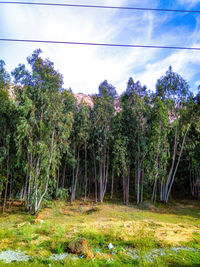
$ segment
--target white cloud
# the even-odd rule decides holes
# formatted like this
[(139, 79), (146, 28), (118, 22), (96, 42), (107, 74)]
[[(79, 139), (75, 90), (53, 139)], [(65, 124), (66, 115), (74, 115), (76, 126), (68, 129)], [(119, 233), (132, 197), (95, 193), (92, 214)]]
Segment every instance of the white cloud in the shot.
[[(14, 6), (6, 6), (0, 10), (0, 15), (3, 14), (3, 26), (6, 30), (7, 35), (1, 37), (16, 38), (84, 42), (115, 43), (172, 45), (183, 44), (198, 46), (200, 40), (199, 23), (198, 18), (196, 27), (193, 31), (189, 32), (186, 27), (175, 26), (163, 31), (162, 26), (169, 22), (171, 16), (165, 13), (161, 16), (151, 12), (129, 12), (113, 10), (70, 8), (51, 7), (21, 6), (12, 5)], [(55, 67), (64, 75), (65, 87), (71, 87), (76, 92), (92, 93), (97, 92), (99, 83), (106, 79), (117, 87), (119, 92), (125, 91), (127, 79), (131, 76), (135, 79), (139, 79), (142, 83), (147, 85), (150, 89), (154, 89), (156, 80), (165, 73), (169, 65), (173, 66), (174, 70), (186, 75), (186, 79), (193, 78), (194, 68), (189, 67), (192, 64), (200, 65), (199, 59), (197, 57), (195, 52), (174, 51), (170, 51), (137, 48), (133, 49), (129, 48), (110, 48), (68, 45), (55, 45), (15, 43), (7, 44), (3, 48), (4, 59), (7, 63), (9, 70), (13, 69), (18, 63), (24, 63), (26, 57), (35, 49), (39, 47), (44, 51), (43, 57), (47, 57), (55, 63)], [(150, 6), (156, 7), (157, 0), (153, 2), (149, 0), (142, 1), (114, 0), (101, 1), (95, 0), (92, 4), (123, 6), (129, 5), (134, 6)], [(78, 4), (90, 4), (92, 1), (80, 0)]]
[(137, 77), (141, 82), (146, 84), (151, 90), (155, 89), (155, 85), (158, 78), (159, 78), (163, 75), (165, 75), (165, 73), (168, 69), (169, 65), (173, 67), (173, 71), (178, 72), (186, 81), (190, 81), (193, 77), (195, 73), (195, 69), (190, 67), (192, 62), (193, 63), (198, 64), (200, 67), (200, 58), (197, 57), (195, 52), (193, 51), (177, 51), (179, 52), (175, 52), (169, 56), (162, 60), (157, 61), (153, 64), (147, 64), (144, 71), (137, 76)]
[(179, 3), (183, 5), (186, 5), (187, 7), (191, 7), (196, 5), (200, 3), (200, 1), (198, 0), (178, 0)]
[(195, 84), (197, 87), (200, 86), (200, 80), (199, 80), (195, 82)]

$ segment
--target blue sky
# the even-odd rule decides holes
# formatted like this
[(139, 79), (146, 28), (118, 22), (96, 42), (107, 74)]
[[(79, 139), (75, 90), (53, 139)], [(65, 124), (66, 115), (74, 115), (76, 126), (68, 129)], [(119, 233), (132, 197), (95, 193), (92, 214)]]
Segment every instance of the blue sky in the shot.
[[(64, 41), (110, 43), (120, 43), (146, 45), (154, 45), (200, 47), (200, 14), (152, 12), (92, 9), (12, 5), (0, 4), (0, 38), (37, 39)], [(55, 63), (55, 68), (63, 74), (65, 88), (71, 87), (73, 91), (89, 94), (97, 92), (99, 84), (106, 79), (115, 86), (119, 94), (124, 91), (129, 77), (139, 81), (151, 90), (155, 90), (156, 80), (164, 75), (169, 65), (187, 80), (193, 92), (197, 93), (197, 88), (200, 83), (200, 51), (186, 51), (157, 49), (133, 48), (93, 47), (64, 45), (13, 43), (0, 42), (0, 59), (5, 60), (7, 71), (11, 71), (20, 63), (26, 63), (26, 59), (37, 47), (42, 49), (44, 58), (48, 58)], [(179, 0), (175, 1), (143, 0), (60, 0), (55, 3), (102, 5), (125, 6), (159, 8), (200, 10), (200, 0)], [(55, 0), (39, 0), (43, 2), (55, 2)], [(39, 2), (35, 0), (24, 0), (28, 2)]]

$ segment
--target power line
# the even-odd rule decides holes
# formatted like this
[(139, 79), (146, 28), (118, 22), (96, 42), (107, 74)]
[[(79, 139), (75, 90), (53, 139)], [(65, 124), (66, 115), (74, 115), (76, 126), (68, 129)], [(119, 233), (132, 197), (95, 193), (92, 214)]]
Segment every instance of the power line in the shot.
[(200, 10), (188, 10), (170, 9), (153, 8), (131, 7), (127, 7), (113, 6), (95, 5), (87, 5), (79, 4), (81, 5), (73, 4), (49, 3), (35, 2), (20, 2), (12, 1), (14, 2), (8, 1), (2, 1), (4, 2), (0, 2), (0, 4), (13, 4), (24, 5), (28, 5), (47, 6), (52, 6), (65, 7), (69, 7), (88, 8), (92, 8), (107, 9), (111, 9), (130, 10), (146, 11), (150, 11), (169, 12), (173, 12), (190, 13), (200, 13)]
[(83, 42), (79, 42), (61, 41), (45, 40), (41, 40), (23, 39), (14, 39), (0, 38), (0, 41), (13, 42), (18, 42), (37, 43), (41, 43), (56, 44), (75, 45), (95, 46), (114, 47), (134, 48), (145, 48), (164, 49), (168, 49), (187, 50), (193, 50), (200, 51), (200, 47), (190, 47), (172, 46), (168, 46), (150, 45), (144, 45), (126, 44), (107, 43), (99, 43)]

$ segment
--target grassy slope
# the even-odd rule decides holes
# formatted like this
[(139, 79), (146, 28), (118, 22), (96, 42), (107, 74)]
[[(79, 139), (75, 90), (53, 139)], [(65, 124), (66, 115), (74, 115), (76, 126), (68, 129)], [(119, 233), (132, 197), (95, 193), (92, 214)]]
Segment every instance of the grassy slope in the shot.
[[(43, 209), (36, 218), (44, 220), (44, 224), (29, 224), (33, 217), (25, 213), (22, 208), (17, 206), (4, 214), (0, 219), (0, 250), (11, 249), (15, 250), (19, 248), (30, 255), (44, 257), (40, 260), (36, 260), (31, 263), (26, 264), (18, 263), (10, 264), (10, 266), (46, 266), (50, 262), (43, 259), (55, 253), (61, 253), (65, 251), (68, 242), (73, 239), (79, 237), (85, 237), (94, 253), (100, 252), (98, 259), (88, 260), (84, 259), (74, 260), (67, 259), (59, 263), (54, 262), (52, 266), (63, 266), (66, 262), (73, 266), (126, 266), (200, 266), (200, 253), (184, 251), (167, 256), (157, 257), (155, 262), (146, 262), (142, 256), (139, 260), (132, 259), (124, 252), (124, 248), (137, 249), (141, 255), (155, 248), (166, 248), (172, 246), (181, 246), (186, 245), (190, 247), (200, 248), (200, 209), (197, 203), (181, 203), (174, 205), (162, 206), (164, 205), (154, 205), (147, 203), (140, 207), (111, 204), (105, 204), (97, 205), (93, 203), (76, 202), (72, 205), (57, 201), (52, 203), (51, 207)], [(112, 256), (106, 246), (112, 241), (115, 248), (115, 254)]]

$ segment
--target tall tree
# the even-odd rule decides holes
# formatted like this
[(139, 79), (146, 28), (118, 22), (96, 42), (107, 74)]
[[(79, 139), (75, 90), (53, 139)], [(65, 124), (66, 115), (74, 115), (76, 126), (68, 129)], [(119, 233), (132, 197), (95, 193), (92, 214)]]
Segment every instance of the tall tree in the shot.
[(140, 82), (134, 82), (132, 78), (130, 78), (127, 85), (127, 88), (121, 99), (123, 104), (124, 124), (124, 135), (128, 138), (129, 142), (128, 147), (129, 151), (128, 154), (129, 162), (131, 159), (131, 165), (134, 166), (135, 186), (136, 195), (137, 203), (138, 204), (143, 201), (143, 190), (144, 182), (145, 168), (144, 164), (146, 157), (147, 153), (148, 129), (148, 121), (147, 119), (150, 107), (148, 103), (149, 99), (146, 86), (141, 86)]
[[(104, 202), (103, 201), (107, 188), (108, 177), (110, 173), (110, 152), (111, 125), (112, 119), (114, 115), (114, 97), (116, 93), (114, 86), (110, 85), (105, 81), (99, 85), (99, 95), (93, 98), (94, 100), (94, 108), (92, 114), (92, 123), (93, 127), (92, 131), (93, 139), (93, 149), (92, 147), (93, 153), (94, 162), (95, 182), (95, 189), (96, 201), (97, 199), (97, 178), (99, 175), (99, 196), (100, 202)], [(97, 169), (99, 174), (97, 176)]]
[[(41, 50), (36, 50), (31, 56), (27, 58), (28, 63), (31, 68), (31, 71), (26, 70), (25, 65), (21, 65), (12, 72), (15, 79), (15, 83), (23, 86), (23, 98), (19, 105), (19, 107), (22, 111), (20, 122), (18, 126), (18, 132), (17, 139), (19, 140), (18, 144), (20, 148), (24, 140), (27, 140), (27, 150), (26, 171), (28, 172), (27, 177), (29, 177), (27, 187), (29, 208), (33, 208), (35, 213), (39, 210), (42, 201), (47, 192), (49, 185), (53, 186), (54, 184), (55, 172), (58, 162), (59, 149), (57, 136), (59, 131), (59, 123), (61, 115), (62, 104), (60, 90), (63, 84), (62, 77), (54, 68), (53, 63), (47, 59), (43, 60), (40, 56)], [(30, 112), (27, 114), (26, 108), (28, 104), (30, 107)], [(24, 130), (27, 130), (24, 137)]]
[(58, 171), (57, 184), (57, 190), (59, 187), (63, 190), (66, 186), (70, 186), (69, 181), (66, 180), (67, 172), (68, 174), (67, 165), (70, 164), (73, 160), (73, 158), (71, 150), (71, 139), (70, 139), (73, 128), (74, 122), (74, 115), (76, 111), (76, 99), (75, 99), (71, 90), (64, 90), (62, 93), (62, 98), (63, 106), (61, 119), (60, 124), (60, 129), (59, 144), (61, 156), (59, 169), (62, 171)]
[(3, 212), (5, 210), (8, 192), (8, 188), (9, 184), (11, 185), (12, 174), (12, 169), (14, 168), (13, 164), (13, 160), (12, 153), (16, 153), (13, 141), (13, 137), (15, 132), (16, 114), (16, 107), (10, 95), (10, 90), (9, 86), (10, 82), (10, 78), (9, 74), (5, 71), (5, 63), (0, 59), (0, 197), (4, 190)]
[(167, 177), (163, 185), (163, 191), (161, 195), (161, 200), (168, 203), (169, 196), (171, 192), (172, 187), (180, 161), (182, 155), (187, 134), (190, 126), (190, 122), (185, 118), (187, 117), (183, 115), (187, 112), (186, 107), (187, 102), (191, 95), (187, 82), (178, 74), (172, 71), (170, 66), (169, 69), (166, 73), (166, 75), (162, 77), (157, 81), (156, 88), (156, 93), (166, 104), (168, 108), (171, 126), (171, 145), (170, 153), (171, 151), (170, 165)]
[(77, 109), (77, 111), (75, 115), (74, 130), (73, 134), (74, 150), (74, 154), (76, 161), (76, 166), (73, 171), (72, 188), (71, 198), (71, 202), (75, 200), (76, 190), (79, 173), (80, 163), (80, 153), (82, 148), (84, 148), (84, 158), (85, 176), (84, 174), (85, 182), (85, 197), (86, 199), (87, 191), (87, 181), (88, 183), (87, 176), (87, 150), (89, 137), (90, 123), (90, 107), (84, 103), (80, 103)]
[(167, 170), (169, 145), (168, 136), (170, 128), (169, 119), (168, 108), (166, 104), (158, 97), (154, 96), (153, 102), (153, 106), (151, 112), (149, 120), (150, 127), (148, 145), (149, 149), (148, 150), (148, 161), (145, 162), (148, 164), (148, 172), (147, 174), (151, 183), (153, 183), (152, 197), (152, 201), (156, 201), (158, 189), (160, 188), (160, 195), (162, 200), (163, 190), (163, 182), (167, 174)]

